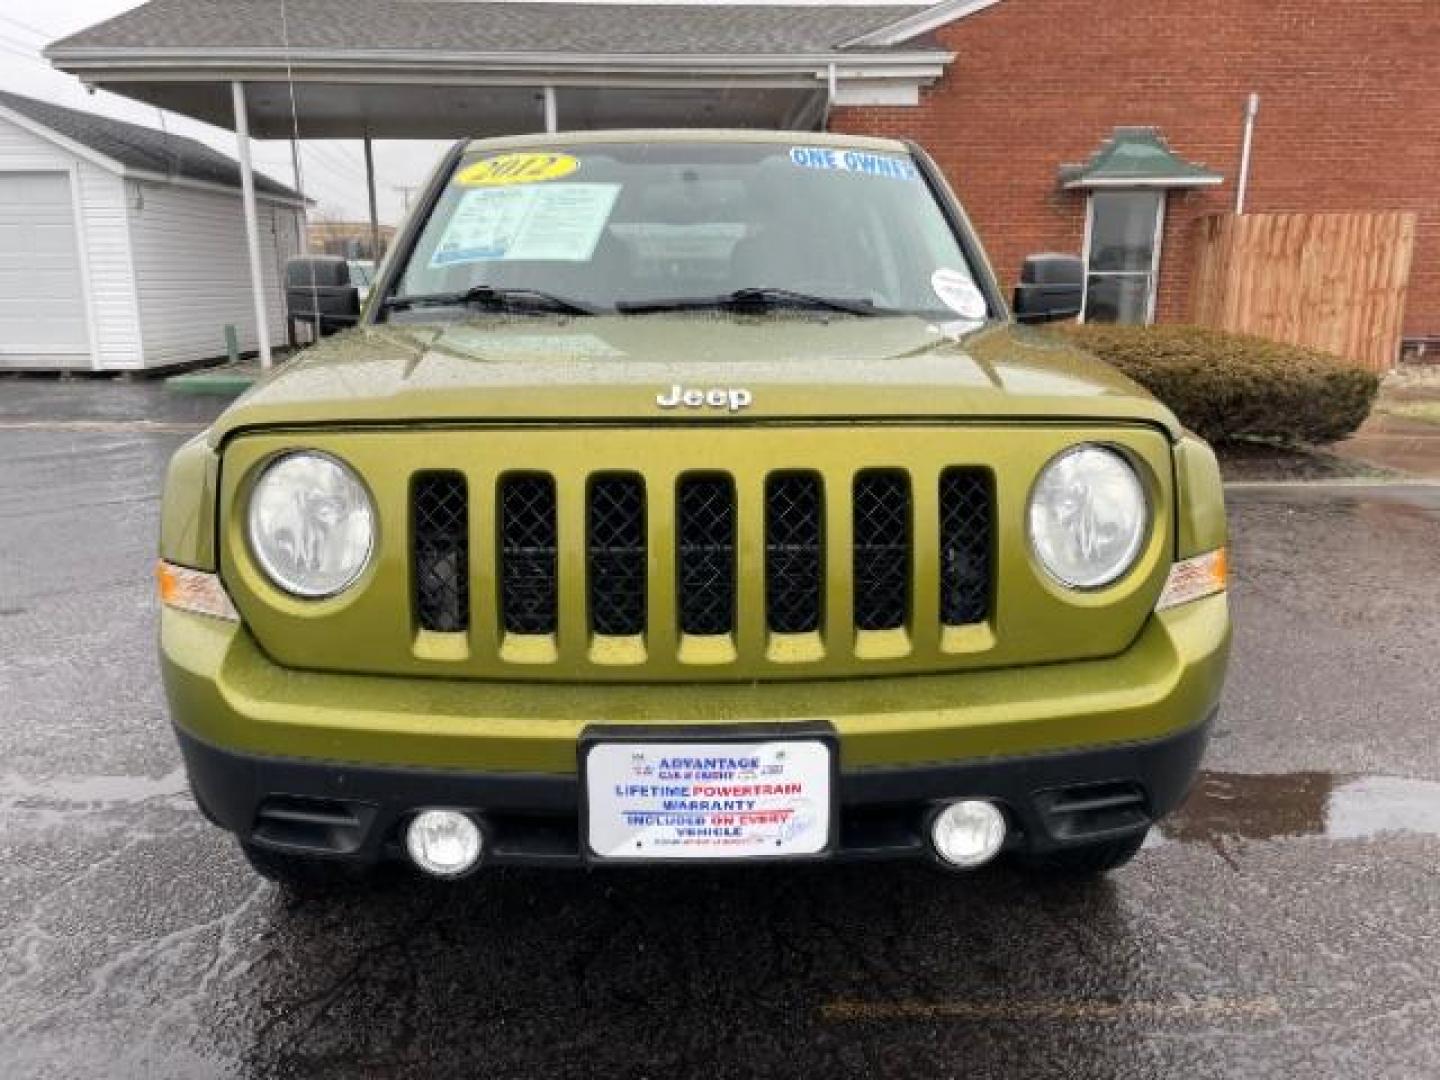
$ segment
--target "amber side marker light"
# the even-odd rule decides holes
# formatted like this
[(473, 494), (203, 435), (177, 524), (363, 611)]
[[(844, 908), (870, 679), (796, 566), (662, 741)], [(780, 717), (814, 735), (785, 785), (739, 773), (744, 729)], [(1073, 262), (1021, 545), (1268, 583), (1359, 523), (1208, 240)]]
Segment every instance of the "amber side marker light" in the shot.
[(162, 604), (176, 609), (232, 621), (239, 621), (238, 613), (217, 576), (159, 560), (156, 565), (156, 577), (159, 597)]
[(1228, 570), (1227, 549), (1222, 548), (1174, 563), (1155, 609), (1161, 611), (1222, 592), (1227, 588)]

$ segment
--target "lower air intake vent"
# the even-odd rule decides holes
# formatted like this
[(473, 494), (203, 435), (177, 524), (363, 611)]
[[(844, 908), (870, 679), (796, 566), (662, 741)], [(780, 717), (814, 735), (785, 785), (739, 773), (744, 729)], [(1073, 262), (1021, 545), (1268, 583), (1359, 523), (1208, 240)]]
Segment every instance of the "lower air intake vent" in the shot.
[(372, 806), (338, 800), (297, 796), (274, 796), (264, 800), (257, 810), (253, 831), (254, 838), (273, 846), (342, 854), (353, 852), (361, 846), (375, 812)]
[(1034, 800), (1052, 836), (1062, 840), (1078, 840), (1099, 835), (1142, 828), (1150, 822), (1144, 790), (1137, 784), (1130, 782), (1109, 782), (1080, 785), (1038, 793)]

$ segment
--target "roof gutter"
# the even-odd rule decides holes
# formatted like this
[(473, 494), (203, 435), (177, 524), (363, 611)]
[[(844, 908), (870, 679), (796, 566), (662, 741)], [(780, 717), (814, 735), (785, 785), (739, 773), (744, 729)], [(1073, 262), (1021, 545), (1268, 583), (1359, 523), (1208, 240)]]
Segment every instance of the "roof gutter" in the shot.
[(822, 74), (831, 63), (842, 63), (847, 67), (946, 66), (956, 58), (953, 52), (930, 49), (878, 52), (832, 52), (776, 54), (609, 54), (583, 57), (563, 52), (476, 52), (412, 49), (353, 49), (285, 50), (280, 45), (264, 48), (133, 48), (55, 47), (45, 50), (44, 56), (57, 67), (207, 67), (217, 64), (246, 65), (275, 65), (287, 57), (293, 65), (344, 66), (387, 65), (478, 65), (527, 70), (538, 68), (578, 70), (732, 70), (736, 68), (767, 70), (813, 69)]
[[(213, 192), (235, 197), (241, 196), (241, 188), (182, 176), (126, 167), (119, 170), (125, 179), (161, 185), (168, 185)], [(289, 196), (257, 189), (255, 196), (257, 201), (295, 209), (304, 209), (315, 204), (313, 199)]]
[(594, 57), (563, 53), (515, 53), (402, 50), (303, 50), (287, 54), (280, 48), (199, 49), (153, 48), (112, 49), (52, 47), (45, 54), (54, 66), (91, 84), (230, 82), (409, 84), (460, 86), (533, 86), (536, 82), (557, 87), (602, 85), (638, 89), (659, 89), (749, 86), (756, 89), (808, 89), (829, 87), (833, 80), (927, 87), (941, 79), (956, 54), (932, 49), (883, 52), (725, 55), (617, 54)]

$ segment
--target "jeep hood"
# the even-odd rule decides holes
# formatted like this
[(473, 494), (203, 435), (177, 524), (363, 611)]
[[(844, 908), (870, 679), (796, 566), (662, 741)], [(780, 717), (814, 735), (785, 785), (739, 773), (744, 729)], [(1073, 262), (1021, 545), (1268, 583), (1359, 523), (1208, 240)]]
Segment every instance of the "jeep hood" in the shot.
[[(1096, 358), (1047, 334), (999, 323), (959, 331), (912, 318), (652, 315), (581, 318), (487, 318), (458, 323), (392, 324), (357, 328), (309, 348), (235, 401), (211, 430), (212, 446), (245, 429), (318, 425), (584, 421), (638, 423), (952, 419), (1148, 423), (1181, 434), (1174, 416), (1139, 386)], [(660, 409), (656, 399), (678, 385), (684, 389), (748, 389), (752, 402), (739, 413), (723, 407)]]

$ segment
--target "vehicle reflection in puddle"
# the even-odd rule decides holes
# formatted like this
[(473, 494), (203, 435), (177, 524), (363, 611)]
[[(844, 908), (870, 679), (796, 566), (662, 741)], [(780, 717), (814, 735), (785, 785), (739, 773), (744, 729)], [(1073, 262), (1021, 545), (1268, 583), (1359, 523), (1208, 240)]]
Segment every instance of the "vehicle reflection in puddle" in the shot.
[(1227, 841), (1319, 836), (1334, 839), (1365, 839), (1392, 832), (1440, 836), (1440, 782), (1389, 776), (1340, 775), (1318, 772), (1259, 774), (1202, 772), (1183, 806), (1160, 824), (1152, 843), (1207, 843), (1220, 849)]

